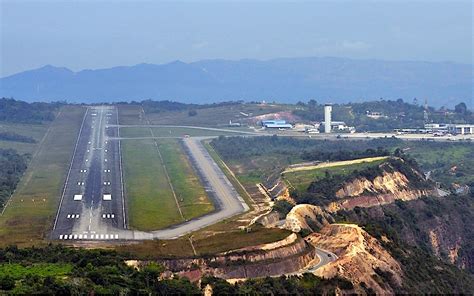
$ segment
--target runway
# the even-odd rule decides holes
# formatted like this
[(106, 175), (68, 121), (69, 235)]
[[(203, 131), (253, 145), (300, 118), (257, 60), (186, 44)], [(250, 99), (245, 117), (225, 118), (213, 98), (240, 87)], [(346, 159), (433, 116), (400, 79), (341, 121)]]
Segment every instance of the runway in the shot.
[(52, 239), (120, 239), (119, 232), (126, 228), (126, 208), (124, 203), (120, 151), (120, 141), (108, 141), (106, 137), (118, 137), (118, 127), (108, 127), (109, 124), (117, 124), (118, 116), (116, 107), (89, 107), (85, 114), (64, 187), (54, 224), (52, 234)]
[(175, 238), (210, 225), (250, 209), (201, 143), (202, 138), (184, 138), (183, 142), (187, 152), (203, 183), (215, 203), (216, 211), (203, 216), (160, 230), (148, 232), (127, 229), (127, 222), (126, 199), (124, 191), (121, 155), (121, 141), (118, 122), (118, 110), (112, 106), (88, 107), (84, 116), (65, 183), (53, 228), (51, 238), (57, 240), (79, 240), (83, 241), (98, 240), (132, 240), (163, 239)]

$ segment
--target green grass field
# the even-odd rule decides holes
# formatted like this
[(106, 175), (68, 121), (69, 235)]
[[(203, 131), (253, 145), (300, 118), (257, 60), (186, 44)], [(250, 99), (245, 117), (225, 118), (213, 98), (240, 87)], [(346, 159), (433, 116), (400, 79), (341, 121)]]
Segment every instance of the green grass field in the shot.
[(119, 124), (124, 125), (135, 125), (146, 124), (142, 112), (142, 107), (139, 105), (117, 105), (119, 114)]
[(265, 105), (255, 104), (239, 104), (241, 105), (209, 107), (209, 108), (196, 109), (197, 115), (193, 116), (189, 116), (187, 111), (172, 111), (156, 113), (151, 113), (147, 112), (147, 118), (154, 124), (182, 125), (203, 126), (211, 126), (215, 127), (220, 126), (226, 126), (230, 120), (236, 121), (240, 120), (244, 121), (248, 118), (240, 113), (241, 112), (254, 116), (268, 113), (279, 112), (285, 110), (289, 110), (294, 107), (284, 105), (273, 105), (269, 104)]
[(65, 106), (51, 126), (49, 131), (35, 158), (31, 161), (27, 170), (3, 215), (0, 218), (0, 244), (5, 245), (13, 243), (21, 245), (41, 244), (51, 229), (61, 194), (61, 190), (68, 170), (74, 147), (83, 118), (85, 108), (76, 106)]
[[(203, 129), (198, 128), (164, 127), (153, 127), (152, 129), (155, 137), (184, 137), (185, 135), (192, 136), (218, 136), (222, 135), (229, 136), (242, 134), (238, 131), (249, 130), (247, 129), (232, 129), (236, 132), (228, 131), (219, 131)], [(151, 137), (150, 127), (120, 127), (120, 136), (123, 137), (137, 138), (144, 137)]]
[(124, 128), (120, 128), (120, 136), (123, 137), (137, 138), (142, 137), (151, 137), (151, 133), (149, 128), (147, 127), (122, 127)]
[[(284, 239), (292, 233), (288, 230), (276, 228), (266, 228), (257, 225), (249, 232), (241, 230), (235, 230), (235, 227), (230, 228), (226, 222), (221, 222), (193, 233), (193, 242), (197, 255), (203, 256), (237, 249), (254, 245), (269, 243)], [(145, 241), (138, 244), (117, 246), (117, 251), (129, 253), (141, 259), (154, 259), (166, 257), (190, 257), (194, 256), (193, 250), (189, 242), (189, 236), (171, 240), (161, 240)]]
[(48, 276), (54, 277), (63, 276), (70, 274), (72, 270), (72, 264), (41, 263), (39, 264), (34, 264), (25, 266), (20, 264), (0, 264), (0, 275), (8, 275), (15, 279), (19, 279), (31, 276), (47, 277)]
[(186, 220), (201, 216), (214, 210), (214, 206), (206, 194), (205, 190), (195, 172), (181, 145), (177, 140), (171, 139), (159, 140), (159, 148), (165, 163), (170, 178), (184, 216)]
[[(136, 229), (145, 230), (152, 230), (161, 229), (211, 212), (214, 208), (194, 171), (181, 146), (177, 140), (167, 139), (158, 141), (158, 147), (164, 161), (165, 166), (161, 162), (155, 142), (151, 140), (126, 140), (122, 141), (125, 182), (128, 204), (130, 226)], [(170, 185), (166, 176), (165, 168), (169, 176), (184, 218), (180, 214)]]
[(122, 152), (126, 193), (128, 204), (129, 223), (132, 228), (143, 230), (153, 230), (160, 229), (173, 224), (179, 223), (183, 221), (177, 208), (171, 189), (169, 185), (154, 142), (153, 140), (126, 140), (122, 142)]
[[(227, 131), (205, 130), (207, 129), (191, 128), (169, 127), (153, 127), (153, 132), (156, 137), (168, 137), (166, 136), (175, 137), (184, 137), (185, 135), (192, 136), (210, 136), (231, 135), (229, 136), (236, 135), (240, 135), (239, 130), (236, 129), (235, 132)], [(228, 127), (224, 129), (229, 129)]]
[(0, 140), (0, 148), (7, 149), (13, 149), (22, 154), (28, 153), (33, 154), (44, 136), (47, 130), (51, 123), (46, 121), (44, 124), (27, 124), (5, 123), (1, 122), (0, 125), (0, 132), (13, 132), (24, 136), (31, 137), (36, 140), (36, 143), (25, 143), (13, 141), (6, 141)]
[(355, 164), (338, 166), (330, 167), (319, 168), (311, 170), (286, 173), (283, 176), (286, 182), (292, 187), (299, 191), (305, 191), (312, 182), (319, 179), (324, 178), (326, 171), (334, 175), (346, 175), (353, 172), (355, 170), (363, 170), (363, 169), (381, 164), (385, 160), (374, 160), (376, 161), (366, 162)]

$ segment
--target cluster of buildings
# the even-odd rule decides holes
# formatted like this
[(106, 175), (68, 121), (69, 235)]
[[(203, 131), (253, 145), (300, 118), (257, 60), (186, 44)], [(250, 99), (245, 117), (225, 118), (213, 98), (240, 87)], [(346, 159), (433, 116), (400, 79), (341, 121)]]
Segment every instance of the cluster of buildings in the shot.
[(400, 133), (424, 134), (432, 134), (436, 136), (441, 136), (450, 134), (451, 135), (470, 135), (474, 134), (474, 124), (453, 124), (431, 123), (424, 124), (424, 128), (416, 128), (396, 129), (395, 132)]
[(284, 120), (261, 120), (261, 126), (266, 129), (280, 129), (278, 130), (292, 129), (303, 132), (310, 133), (310, 134), (324, 132), (324, 133), (339, 132), (346, 132), (354, 133), (356, 128), (348, 126), (342, 121), (332, 121), (332, 107), (330, 104), (326, 104), (324, 108), (324, 114), (325, 120), (321, 122), (313, 124), (301, 124), (297, 123), (293, 125), (289, 123)]

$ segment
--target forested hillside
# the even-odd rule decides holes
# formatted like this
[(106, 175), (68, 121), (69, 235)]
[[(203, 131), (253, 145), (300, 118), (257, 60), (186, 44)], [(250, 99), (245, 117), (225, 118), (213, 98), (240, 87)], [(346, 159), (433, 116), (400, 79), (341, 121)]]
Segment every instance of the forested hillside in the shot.
[[(398, 128), (424, 128), (425, 120), (425, 110), (423, 102), (409, 102), (402, 99), (394, 100), (389, 100), (381, 99), (377, 100), (364, 102), (356, 102), (333, 105), (333, 113), (332, 118), (336, 121), (342, 121), (351, 126), (355, 126), (357, 131), (361, 132), (366, 131), (392, 131)], [(465, 103), (462, 102), (450, 109), (428, 107), (427, 111), (428, 115), (428, 119), (427, 123), (433, 122), (438, 123), (470, 123), (474, 122), (474, 113), (469, 109)], [(319, 104), (314, 99), (306, 103), (301, 102), (297, 104), (302, 108), (293, 111), (293, 114), (298, 116), (304, 120), (315, 121), (324, 121), (324, 104)], [(374, 113), (379, 115), (379, 117), (369, 117)]]
[(151, 263), (139, 270), (126, 264), (129, 255), (113, 251), (97, 249), (93, 250), (68, 248), (60, 245), (50, 245), (43, 248), (26, 248), (22, 249), (12, 246), (0, 250), (0, 294), (7, 293), (20, 294), (89, 295), (104, 294), (123, 295), (201, 295), (209, 284), (217, 295), (234, 294), (279, 294), (283, 293), (311, 295), (323, 293), (333, 294), (337, 290), (341, 289), (350, 292), (354, 290), (351, 283), (345, 280), (337, 278), (328, 280), (311, 275), (260, 279), (252, 280), (233, 286), (222, 280), (210, 277), (203, 279), (200, 286), (196, 283), (191, 283), (188, 279), (176, 276), (172, 278), (163, 273), (165, 268), (157, 264)]
[(27, 167), (28, 156), (24, 155), (20, 155), (11, 149), (0, 149), (0, 211), (3, 209), (4, 205), (15, 189), (21, 177), (25, 171)]
[(16, 99), (0, 98), (0, 121), (19, 123), (40, 123), (44, 121), (52, 121), (55, 116), (55, 112), (63, 103), (40, 103), (42, 102), (29, 103), (22, 101), (14, 100)]

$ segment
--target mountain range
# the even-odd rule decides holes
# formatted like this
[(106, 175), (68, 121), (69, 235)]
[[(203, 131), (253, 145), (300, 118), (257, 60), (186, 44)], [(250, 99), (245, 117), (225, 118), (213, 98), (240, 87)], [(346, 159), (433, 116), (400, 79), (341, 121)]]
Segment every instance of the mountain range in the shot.
[(416, 97), (419, 101), (427, 99), (431, 106), (450, 106), (462, 101), (468, 103), (473, 101), (473, 65), (444, 62), (361, 60), (341, 58), (282, 58), (263, 61), (246, 59), (234, 61), (224, 60), (205, 60), (189, 63), (179, 61), (163, 64), (143, 64), (74, 72), (66, 68), (48, 65), (43, 67), (0, 78), (0, 96), (32, 101), (44, 101), (63, 100), (89, 103), (105, 101), (109, 102), (151, 99), (156, 100), (171, 100), (189, 103), (205, 103), (234, 100), (257, 101), (265, 100), (291, 103), (313, 99), (323, 102), (339, 103), (372, 100), (381, 98), (392, 99), (402, 98), (409, 101)]

